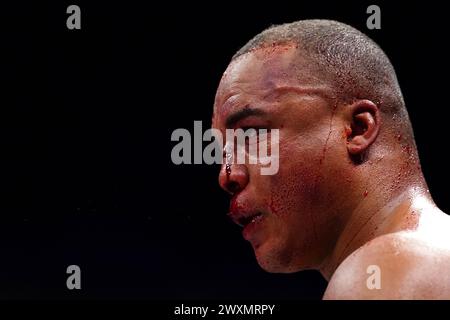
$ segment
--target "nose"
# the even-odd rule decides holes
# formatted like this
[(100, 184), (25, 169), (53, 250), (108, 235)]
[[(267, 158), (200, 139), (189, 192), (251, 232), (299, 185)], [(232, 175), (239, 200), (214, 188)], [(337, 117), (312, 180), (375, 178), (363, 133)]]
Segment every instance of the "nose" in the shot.
[(223, 189), (230, 194), (233, 195), (241, 191), (245, 188), (249, 181), (249, 177), (247, 167), (241, 164), (227, 164), (223, 163), (219, 175), (219, 183), (222, 189)]

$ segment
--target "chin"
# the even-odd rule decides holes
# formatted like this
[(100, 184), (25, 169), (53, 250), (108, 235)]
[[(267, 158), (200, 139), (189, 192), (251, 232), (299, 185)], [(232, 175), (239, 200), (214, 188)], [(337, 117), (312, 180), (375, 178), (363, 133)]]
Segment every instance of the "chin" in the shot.
[(255, 255), (258, 263), (261, 268), (267, 272), (272, 273), (292, 273), (300, 271), (306, 269), (306, 267), (293, 262), (293, 253), (288, 250), (284, 247), (276, 246), (274, 243), (266, 242), (254, 249)]

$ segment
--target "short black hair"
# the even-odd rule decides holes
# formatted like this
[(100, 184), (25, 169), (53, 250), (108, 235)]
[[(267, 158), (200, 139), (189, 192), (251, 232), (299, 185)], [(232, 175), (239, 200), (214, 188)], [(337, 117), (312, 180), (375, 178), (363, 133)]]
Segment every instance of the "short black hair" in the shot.
[(377, 104), (381, 111), (397, 121), (392, 125), (400, 125), (399, 129), (414, 141), (413, 133), (395, 71), (388, 57), (378, 45), (366, 35), (354, 28), (346, 24), (331, 20), (312, 19), (314, 20), (303, 20), (270, 27), (257, 35), (246, 44), (233, 56), (232, 60), (260, 48), (288, 44), (294, 44), (304, 56), (304, 52), (320, 73), (325, 72), (328, 78), (332, 79), (337, 98), (341, 100), (352, 101), (359, 99), (368, 99)]

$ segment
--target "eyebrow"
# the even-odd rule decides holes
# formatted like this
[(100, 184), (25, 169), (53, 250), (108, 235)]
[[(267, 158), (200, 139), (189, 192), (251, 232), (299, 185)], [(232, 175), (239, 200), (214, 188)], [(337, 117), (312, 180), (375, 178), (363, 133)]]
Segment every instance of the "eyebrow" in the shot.
[(247, 106), (247, 107), (244, 108), (228, 116), (225, 122), (226, 127), (228, 128), (232, 127), (239, 121), (245, 118), (252, 116), (262, 116), (267, 114), (265, 111)]

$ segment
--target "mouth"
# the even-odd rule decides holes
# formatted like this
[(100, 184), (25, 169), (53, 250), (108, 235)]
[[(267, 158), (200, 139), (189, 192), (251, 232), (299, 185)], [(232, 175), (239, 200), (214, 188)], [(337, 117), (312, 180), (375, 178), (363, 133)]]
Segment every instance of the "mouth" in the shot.
[(242, 228), (242, 234), (244, 238), (252, 243), (252, 245), (257, 246), (262, 242), (264, 234), (264, 222), (266, 215), (263, 211), (260, 210), (249, 202), (241, 202), (237, 200), (235, 195), (231, 200), (230, 205), (230, 209), (228, 215), (231, 220)]
[(232, 220), (235, 223), (241, 227), (245, 228), (248, 224), (256, 222), (262, 218), (262, 214), (261, 212), (247, 213), (243, 213), (237, 212), (239, 213), (233, 212), (231, 212), (227, 214)]
[(262, 212), (244, 212), (246, 213), (238, 212), (233, 212), (233, 211), (228, 214), (231, 219), (238, 225), (242, 227), (242, 234), (245, 240), (250, 241), (255, 247), (259, 246), (262, 240), (263, 232), (262, 234), (263, 226), (264, 216)]

